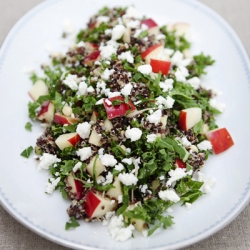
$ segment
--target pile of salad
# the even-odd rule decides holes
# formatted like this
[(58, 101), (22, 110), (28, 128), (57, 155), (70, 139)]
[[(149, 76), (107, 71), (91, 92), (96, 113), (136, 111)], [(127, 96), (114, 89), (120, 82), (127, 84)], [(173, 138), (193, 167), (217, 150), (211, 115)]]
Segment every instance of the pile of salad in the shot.
[[(49, 170), (50, 176), (45, 193), (52, 194), (54, 190), (59, 190), (64, 198), (69, 200), (67, 229), (79, 226), (79, 219), (88, 222), (101, 221), (103, 225), (107, 225), (112, 238), (118, 241), (123, 241), (133, 236), (134, 229), (149, 237), (159, 228), (165, 229), (174, 223), (173, 218), (170, 214), (172, 205), (178, 203), (188, 208), (202, 195), (210, 192), (214, 182), (213, 178), (207, 179), (200, 170), (211, 154), (218, 154), (230, 148), (234, 143), (226, 128), (218, 128), (214, 117), (224, 111), (224, 105), (216, 101), (218, 91), (202, 84), (202, 77), (206, 72), (206, 67), (215, 63), (211, 57), (202, 53), (193, 57), (190, 48), (190, 25), (185, 23), (170, 24), (161, 27), (152, 19), (142, 15), (132, 6), (125, 8), (104, 8), (90, 18), (86, 28), (78, 33), (74, 45), (70, 46), (66, 54), (51, 55), (51, 63), (43, 66), (44, 75), (39, 76), (34, 73), (30, 76), (34, 84), (28, 93), (34, 101), (28, 103), (29, 116), (32, 120), (40, 122), (44, 129), (43, 134), (38, 138), (34, 147), (31, 146), (21, 153), (27, 158), (35, 150), (38, 170)], [(25, 127), (31, 131), (30, 121)]]

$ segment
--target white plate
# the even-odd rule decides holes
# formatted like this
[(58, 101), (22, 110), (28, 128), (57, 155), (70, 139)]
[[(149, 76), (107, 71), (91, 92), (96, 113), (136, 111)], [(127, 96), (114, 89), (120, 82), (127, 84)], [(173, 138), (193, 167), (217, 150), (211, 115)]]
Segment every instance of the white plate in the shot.
[[(201, 240), (211, 235), (221, 229), (236, 217), (248, 203), (250, 198), (250, 169), (248, 164), (250, 135), (248, 131), (250, 126), (250, 71), (248, 57), (239, 39), (235, 33), (224, 20), (210, 9), (196, 1), (186, 0), (167, 0), (163, 1), (129, 0), (125, 1), (107, 0), (103, 1), (91, 0), (53, 0), (44, 2), (26, 14), (13, 28), (6, 39), (1, 49), (0, 58), (0, 105), (2, 105), (0, 130), (2, 130), (0, 152), (0, 200), (5, 209), (20, 222), (38, 234), (57, 243), (73, 248), (82, 249), (173, 249), (183, 247)], [(65, 231), (64, 226), (68, 218), (66, 210), (70, 202), (62, 200), (58, 191), (51, 196), (44, 194), (47, 172), (37, 172), (34, 160), (30, 158), (27, 163), (19, 155), (24, 148), (34, 144), (37, 137), (41, 130), (40, 126), (35, 126), (32, 133), (25, 131), (24, 126), (28, 120), (27, 105), (29, 99), (27, 92), (31, 85), (27, 75), (23, 74), (23, 67), (32, 66), (38, 67), (40, 63), (48, 60), (48, 55), (44, 48), (45, 44), (49, 44), (52, 48), (60, 50), (66, 48), (61, 46), (62, 21), (68, 18), (75, 24), (76, 30), (85, 27), (88, 17), (106, 4), (110, 6), (127, 5), (134, 3), (141, 13), (154, 18), (160, 25), (169, 22), (182, 21), (190, 23), (194, 37), (193, 53), (197, 53), (203, 51), (216, 59), (216, 64), (209, 69), (209, 74), (203, 78), (205, 82), (221, 90), (224, 94), (218, 99), (227, 104), (226, 111), (218, 117), (218, 123), (220, 127), (225, 126), (231, 132), (236, 145), (221, 155), (211, 157), (203, 169), (207, 176), (215, 177), (217, 181), (212, 193), (204, 196), (189, 210), (179, 206), (174, 207), (175, 226), (165, 231), (159, 232), (149, 238), (143, 238), (139, 235), (124, 243), (118, 243), (113, 241), (108, 234), (107, 229), (98, 223), (87, 224), (83, 222), (80, 228), (70, 231)]]

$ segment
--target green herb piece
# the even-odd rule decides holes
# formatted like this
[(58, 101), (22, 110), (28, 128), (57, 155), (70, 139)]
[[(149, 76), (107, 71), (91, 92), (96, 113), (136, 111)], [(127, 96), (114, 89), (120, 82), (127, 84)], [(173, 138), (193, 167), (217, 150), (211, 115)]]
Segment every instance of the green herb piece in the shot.
[(69, 230), (71, 228), (75, 228), (80, 226), (80, 225), (76, 219), (74, 218), (76, 217), (70, 217), (70, 218), (69, 222), (66, 222), (65, 229), (65, 230)]
[(33, 150), (33, 148), (34, 147), (30, 146), (24, 150), (23, 151), (20, 155), (26, 158), (29, 158)]
[(32, 131), (32, 124), (29, 122), (28, 121), (25, 125), (25, 129), (28, 131)]

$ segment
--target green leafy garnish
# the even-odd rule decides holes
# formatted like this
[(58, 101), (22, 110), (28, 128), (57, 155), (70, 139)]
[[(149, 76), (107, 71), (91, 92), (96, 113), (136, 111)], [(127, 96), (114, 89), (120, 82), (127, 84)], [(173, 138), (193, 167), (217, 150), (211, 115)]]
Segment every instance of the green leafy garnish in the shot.
[(20, 155), (26, 158), (29, 158), (33, 150), (33, 148), (34, 147), (30, 146), (24, 150), (23, 151)]

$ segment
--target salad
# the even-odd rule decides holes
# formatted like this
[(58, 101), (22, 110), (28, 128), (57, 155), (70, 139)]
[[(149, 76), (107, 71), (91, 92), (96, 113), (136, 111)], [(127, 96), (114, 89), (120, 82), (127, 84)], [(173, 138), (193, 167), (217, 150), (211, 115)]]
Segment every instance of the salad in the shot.
[[(68, 212), (69, 220), (64, 228), (69, 229), (80, 225), (78, 221), (93, 222), (98, 221), (108, 226), (111, 237), (118, 241), (125, 241), (133, 235), (134, 229), (149, 237), (159, 228), (165, 229), (174, 224), (174, 219), (170, 214), (172, 205), (179, 203), (189, 208), (201, 196), (210, 192), (215, 179), (211, 178), (207, 179), (201, 170), (210, 155), (222, 153), (234, 144), (229, 132), (226, 128), (217, 128), (215, 117), (223, 112), (224, 105), (216, 101), (217, 91), (202, 83), (207, 67), (213, 65), (215, 61), (209, 55), (201, 54), (192, 56), (190, 48), (191, 44), (190, 24), (182, 23), (169, 24), (161, 27), (152, 19), (141, 15), (133, 6), (125, 8), (104, 8), (90, 18), (86, 29), (80, 30), (73, 45), (69, 47), (67, 53), (51, 55), (51, 64), (42, 66), (44, 74), (40, 76), (34, 73), (30, 76), (33, 85), (28, 94), (34, 101), (28, 103), (29, 117), (33, 120), (41, 123), (44, 128), (42, 135), (38, 138), (35, 145), (24, 150), (21, 155), (28, 158), (34, 149), (38, 170), (48, 170), (51, 176), (47, 182), (46, 194), (52, 194), (54, 190), (59, 190), (64, 198), (69, 200)], [(32, 126), (29, 121), (25, 127), (30, 131)], [(67, 38), (67, 32), (62, 35)]]

